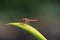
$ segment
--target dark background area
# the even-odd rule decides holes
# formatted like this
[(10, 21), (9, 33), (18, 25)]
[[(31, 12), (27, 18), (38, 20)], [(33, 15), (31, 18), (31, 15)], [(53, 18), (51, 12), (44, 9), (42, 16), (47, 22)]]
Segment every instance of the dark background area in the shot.
[(31, 25), (37, 29), (49, 40), (60, 40), (60, 1), (58, 0), (0, 0), (0, 40), (35, 40), (37, 39), (30, 34), (26, 32), (25, 31), (13, 26), (6, 26), (5, 24), (9, 23), (10, 22), (20, 21), (20, 19), (25, 17), (33, 19), (37, 19), (39, 21), (37, 22), (33, 22), (29, 24)]

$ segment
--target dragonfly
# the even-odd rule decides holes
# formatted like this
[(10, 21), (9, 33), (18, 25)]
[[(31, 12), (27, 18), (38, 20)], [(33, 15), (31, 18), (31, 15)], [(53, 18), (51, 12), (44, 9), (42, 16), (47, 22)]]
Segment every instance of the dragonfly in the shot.
[(38, 20), (26, 18), (19, 19), (23, 22), (26, 23), (34, 22), (37, 22)]

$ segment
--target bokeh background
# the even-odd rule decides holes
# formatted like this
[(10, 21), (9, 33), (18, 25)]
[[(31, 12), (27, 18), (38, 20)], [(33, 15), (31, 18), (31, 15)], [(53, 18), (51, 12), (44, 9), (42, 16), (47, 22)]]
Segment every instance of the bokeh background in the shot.
[(37, 22), (33, 22), (29, 24), (31, 25), (37, 29), (49, 40), (60, 40), (60, 1), (58, 0), (0, 0), (0, 40), (38, 40), (30, 34), (26, 32), (25, 31), (18, 28), (14, 26), (8, 26), (4, 25), (10, 22), (14, 22), (17, 21), (18, 22), (19, 21), (20, 23), (20, 19), (23, 18), (28, 17), (26, 18), (36, 19), (39, 21)]

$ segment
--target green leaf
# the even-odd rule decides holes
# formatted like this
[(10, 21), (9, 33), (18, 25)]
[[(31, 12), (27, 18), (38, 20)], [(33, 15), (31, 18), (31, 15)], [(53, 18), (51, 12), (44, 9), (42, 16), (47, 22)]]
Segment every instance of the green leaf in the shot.
[(17, 27), (26, 31), (33, 35), (37, 40), (47, 40), (38, 30), (31, 26), (27, 24), (18, 22), (12, 22), (14, 23), (9, 23), (6, 25), (10, 25), (17, 26)]

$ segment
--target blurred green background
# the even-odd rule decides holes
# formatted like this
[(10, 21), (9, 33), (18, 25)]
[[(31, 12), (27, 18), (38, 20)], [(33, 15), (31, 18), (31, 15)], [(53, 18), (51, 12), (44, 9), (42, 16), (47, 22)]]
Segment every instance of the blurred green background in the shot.
[[(31, 35), (21, 30), (22, 31), (18, 30), (18, 28), (14, 28), (14, 27), (12, 27), (10, 28), (8, 27), (8, 28), (7, 27), (6, 28), (4, 24), (8, 23), (8, 22), (20, 21), (21, 18), (27, 17), (27, 18), (36, 19), (39, 21), (35, 23), (35, 22), (34, 23), (31, 23), (32, 26), (34, 26), (36, 29), (38, 29), (39, 31), (41, 31), (42, 34), (45, 36), (46, 36), (47, 39), (49, 40), (60, 40), (60, 31), (59, 30), (60, 30), (60, 1), (59, 0), (0, 0), (0, 37), (1, 37), (0, 39), (2, 38), (2, 39), (6, 37), (3, 37), (2, 35), (7, 35), (7, 34), (11, 36), (11, 35), (13, 35), (13, 37), (12, 38), (14, 37), (14, 35), (20, 35), (19, 37), (20, 37), (21, 40), (24, 40), (25, 39), (25, 40), (35, 40), (35, 38), (31, 36)], [(24, 35), (21, 37), (21, 35)], [(20, 40), (17, 38), (17, 40)], [(10, 32), (10, 34), (8, 34)], [(6, 31), (9, 30), (9, 31)], [(13, 33), (16, 33), (16, 34)], [(18, 33), (21, 33), (21, 34)], [(8, 38), (9, 39), (10, 37)], [(7, 36), (7, 37), (9, 37)], [(17, 31), (16, 31), (17, 30)], [(10, 35), (11, 34), (11, 35)], [(13, 34), (14, 34), (14, 35)], [(27, 36), (26, 36), (27, 35)], [(26, 37), (25, 36), (26, 36)], [(24, 37), (24, 38), (23, 37)], [(4, 39), (5, 40), (5, 39)], [(11, 40), (12, 40), (12, 39)], [(14, 40), (15, 40), (15, 39)]]

